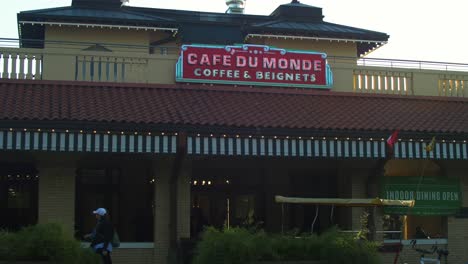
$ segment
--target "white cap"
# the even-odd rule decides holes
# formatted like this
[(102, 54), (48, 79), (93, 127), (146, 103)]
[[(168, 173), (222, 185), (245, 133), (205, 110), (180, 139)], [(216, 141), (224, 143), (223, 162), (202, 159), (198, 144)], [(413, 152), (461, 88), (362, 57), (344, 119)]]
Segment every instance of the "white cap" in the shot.
[(94, 212), (93, 210), (93, 214), (96, 214), (102, 216), (106, 215), (107, 212), (106, 209), (102, 208), (100, 208), (96, 209)]

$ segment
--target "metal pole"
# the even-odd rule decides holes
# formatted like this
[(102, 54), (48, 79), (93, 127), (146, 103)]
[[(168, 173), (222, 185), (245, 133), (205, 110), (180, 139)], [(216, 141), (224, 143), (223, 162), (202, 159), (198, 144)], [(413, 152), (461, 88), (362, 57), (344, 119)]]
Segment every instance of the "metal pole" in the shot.
[(281, 206), (281, 214), (282, 212), (281, 219), (281, 231), (283, 235), (284, 233), (284, 203), (282, 203)]
[(319, 207), (320, 206), (316, 205), (316, 212), (315, 217), (312, 223), (311, 228), (311, 234), (313, 234), (313, 232), (314, 226), (318, 216), (319, 211)]

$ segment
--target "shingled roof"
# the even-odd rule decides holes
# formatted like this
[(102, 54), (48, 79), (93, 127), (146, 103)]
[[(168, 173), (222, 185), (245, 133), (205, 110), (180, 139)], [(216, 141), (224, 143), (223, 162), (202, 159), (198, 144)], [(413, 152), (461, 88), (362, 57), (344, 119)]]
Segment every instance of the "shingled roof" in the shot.
[(468, 133), (468, 99), (450, 99), (434, 97), (409, 97), (344, 93), (309, 90), (287, 90), (279, 88), (260, 88), (192, 85), (156, 85), (44, 81), (11, 81), (3, 80), (0, 84), (0, 119), (3, 125), (28, 124), (38, 126), (55, 126), (61, 124), (76, 128), (90, 123), (108, 129), (120, 126), (144, 129), (157, 126), (169, 130), (189, 130), (198, 131), (207, 130), (240, 131), (244, 130), (259, 131), (263, 133), (306, 134), (318, 132), (335, 133), (371, 133), (383, 135), (394, 129), (401, 129), (402, 133), (415, 134), (445, 134), (454, 137), (466, 137)]

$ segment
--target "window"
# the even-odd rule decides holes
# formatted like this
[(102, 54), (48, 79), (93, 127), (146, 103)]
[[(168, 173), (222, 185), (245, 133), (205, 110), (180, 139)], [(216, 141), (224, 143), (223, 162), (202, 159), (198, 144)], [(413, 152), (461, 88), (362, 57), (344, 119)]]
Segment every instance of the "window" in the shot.
[(7, 217), (0, 217), (0, 228), (4, 228), (12, 230), (17, 230), (25, 226), (36, 224), (38, 211), (38, 181), (39, 177), (36, 170), (32, 164), (0, 164), (0, 215)]
[(79, 170), (77, 177), (76, 222), (79, 237), (90, 232), (94, 227), (96, 223), (95, 217), (91, 212), (97, 208), (103, 207), (108, 210), (111, 221), (118, 232), (122, 242), (149, 242), (153, 241), (153, 186), (153, 182), (150, 178), (150, 169), (136, 167), (134, 168), (83, 168)]
[[(456, 178), (446, 177), (440, 176), (441, 172), (437, 165), (426, 161), (409, 163), (393, 162), (394, 166), (389, 168), (397, 176), (386, 176), (382, 178), (383, 186), (383, 192), (382, 196), (386, 199), (399, 200), (415, 200), (415, 207), (401, 207), (397, 206), (385, 207), (384, 226), (387, 232), (391, 231), (385, 235), (385, 239), (430, 239), (447, 238), (448, 224), (447, 216), (455, 215), (459, 211), (461, 204), (460, 180)], [(411, 167), (418, 167), (423, 168), (431, 168), (429, 175), (420, 176), (423, 172)], [(408, 173), (419, 176), (403, 176)], [(398, 236), (395, 234), (398, 230), (402, 233)]]
[(235, 216), (235, 218), (239, 221), (247, 221), (254, 215), (255, 211), (255, 196), (253, 195), (240, 195), (236, 197)]
[(420, 216), (412, 215), (408, 216), (392, 215), (384, 215), (383, 222), (385, 234), (385, 239), (403, 239), (407, 240), (414, 239), (430, 239), (447, 238), (447, 216)]
[[(384, 216), (384, 225), (387, 231), (391, 231), (386, 236), (387, 239), (416, 239), (447, 238), (447, 216), (455, 214), (461, 206), (459, 179), (452, 179), (441, 177), (399, 177), (384, 177), (384, 198), (388, 199), (405, 200), (415, 200), (415, 206), (410, 208), (406, 207), (385, 207), (384, 210), (388, 215)], [(396, 231), (401, 231), (400, 236), (396, 236)]]
[(194, 170), (191, 185), (191, 237), (197, 237), (205, 226), (212, 226), (217, 228), (230, 227), (259, 225), (264, 223), (263, 211), (262, 188), (260, 188), (262, 179), (257, 171), (241, 169), (223, 169), (199, 168)]

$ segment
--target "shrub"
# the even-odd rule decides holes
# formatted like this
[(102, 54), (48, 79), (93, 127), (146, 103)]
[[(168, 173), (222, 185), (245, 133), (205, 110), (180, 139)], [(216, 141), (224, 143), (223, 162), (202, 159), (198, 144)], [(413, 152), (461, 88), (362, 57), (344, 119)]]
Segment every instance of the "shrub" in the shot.
[(82, 248), (80, 242), (74, 239), (72, 234), (65, 232), (63, 228), (58, 224), (38, 224), (38, 225), (26, 227), (16, 233), (11, 233), (4, 231), (0, 231), (0, 260), (18, 260), (27, 261), (31, 260), (38, 261), (51, 261), (59, 263), (66, 263), (75, 264), (84, 263), (97, 264), (100, 260), (98, 256), (89, 249)]
[(14, 243), (14, 238), (15, 238), (14, 234), (11, 233), (5, 230), (1, 230), (3, 231), (0, 231), (0, 260), (2, 259), (7, 260), (11, 259), (12, 254), (14, 251), (12, 247)]
[(257, 261), (320, 261), (331, 264), (344, 263), (374, 264), (379, 263), (376, 244), (371, 243), (365, 240), (358, 240), (351, 236), (341, 233), (336, 229), (332, 229), (319, 236), (314, 234), (299, 236), (288, 234), (290, 235), (267, 234), (262, 231), (256, 231), (239, 228), (220, 230), (212, 228), (207, 228), (203, 234), (201, 240), (196, 246), (195, 253), (194, 264), (218, 264), (216, 263), (236, 264), (247, 263)]
[(339, 233), (337, 230), (332, 230), (327, 232), (321, 236), (321, 242), (323, 246), (321, 250), (321, 259), (325, 260), (330, 264), (340, 264), (344, 263), (355, 264), (375, 264), (380, 262), (377, 251), (377, 244), (361, 239), (356, 239), (351, 235)]

